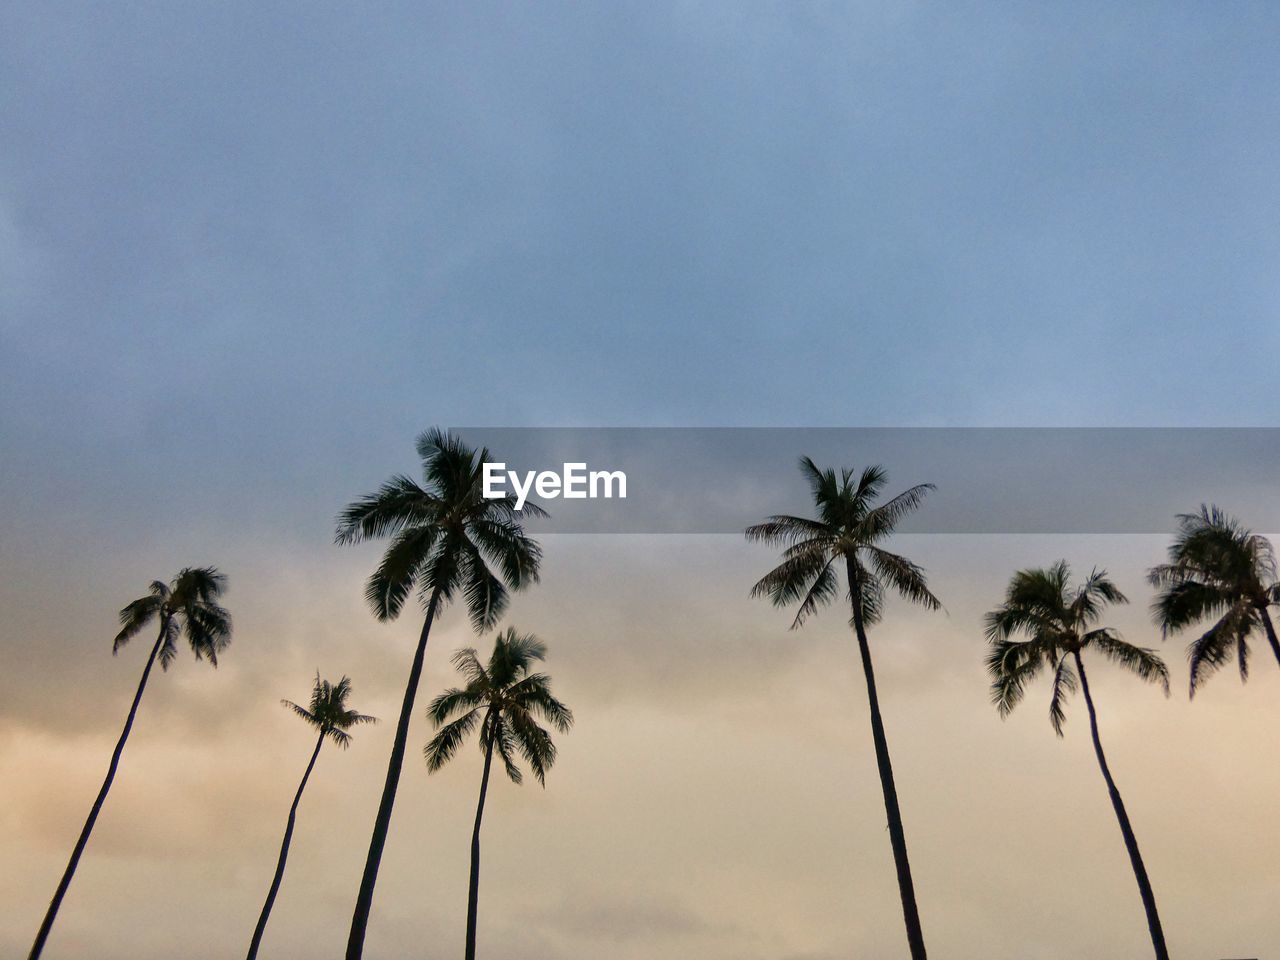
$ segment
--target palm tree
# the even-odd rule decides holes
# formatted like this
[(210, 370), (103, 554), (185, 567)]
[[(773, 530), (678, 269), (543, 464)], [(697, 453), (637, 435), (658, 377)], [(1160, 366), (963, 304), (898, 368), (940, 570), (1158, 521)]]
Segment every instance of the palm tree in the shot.
[(513, 495), (491, 500), (483, 497), (482, 466), (491, 459), (486, 448), (475, 452), (452, 434), (434, 428), (419, 436), (416, 447), (423, 464), (423, 485), (405, 476), (394, 476), (377, 491), (349, 505), (338, 518), (337, 544), (357, 543), (372, 538), (392, 538), (380, 564), (368, 581), (365, 595), (379, 621), (391, 621), (399, 615), (407, 598), (416, 591), (425, 604), (425, 616), (409, 675), (350, 931), (345, 960), (361, 960), (373, 895), (407, 745), (408, 731), (431, 627), (441, 607), (460, 594), (477, 632), (496, 625), (507, 605), (508, 589), (517, 590), (537, 581), (541, 550), (522, 530), (521, 516), (547, 516), (531, 502), (517, 512)]
[(158, 634), (146, 662), (122, 731), (111, 757), (106, 775), (37, 934), (29, 955), (30, 960), (36, 960), (41, 954), (61, 904), (112, 784), (152, 668), (157, 660), (165, 671), (176, 657), (178, 639), (184, 634), (196, 659), (206, 659), (216, 668), (218, 655), (231, 640), (231, 620), (229, 614), (218, 602), (227, 587), (226, 577), (212, 567), (185, 568), (169, 583), (154, 581), (146, 595), (128, 604), (120, 612), (121, 629), (113, 641), (113, 656), (151, 621), (158, 621)]
[(479, 744), (485, 758), (472, 838), (465, 960), (475, 959), (481, 825), (492, 760), (496, 750), (511, 781), (519, 785), (524, 777), (516, 762), (517, 754), (525, 760), (541, 785), (545, 786), (545, 775), (556, 759), (556, 748), (547, 731), (536, 722), (539, 717), (564, 734), (574, 722), (571, 711), (551, 694), (548, 676), (530, 671), (534, 663), (545, 660), (546, 646), (532, 634), (518, 634), (510, 627), (498, 636), (487, 664), (481, 664), (474, 649), (460, 649), (451, 659), (466, 680), (466, 687), (447, 690), (432, 702), (427, 715), (440, 730), (424, 749), (429, 772), (435, 772), (451, 759), (467, 736), (479, 727)]
[(282, 705), (291, 710), (318, 731), (316, 743), (289, 811), (286, 827), (274, 875), (248, 950), (247, 960), (256, 958), (267, 923), (282, 881), (295, 823), (298, 806), (325, 739), (329, 739), (344, 750), (349, 746), (351, 738), (347, 731), (355, 725), (377, 722), (376, 718), (348, 709), (345, 703), (352, 690), (350, 679), (344, 676), (335, 684), (322, 680), (317, 672), (309, 706), (303, 707), (288, 700), (282, 700)]
[(1152, 606), (1153, 616), (1165, 636), (1211, 618), (1214, 624), (1188, 647), (1191, 696), (1202, 678), (1226, 663), (1234, 652), (1243, 681), (1248, 675), (1249, 638), (1262, 629), (1276, 658), (1280, 663), (1280, 642), (1269, 614), (1269, 606), (1280, 604), (1280, 586), (1275, 555), (1269, 540), (1249, 530), (1215, 506), (1201, 505), (1199, 513), (1178, 515), (1179, 530), (1168, 551), (1168, 562), (1152, 568), (1147, 575), (1150, 583), (1161, 590)]
[[(1159, 683), (1168, 694), (1168, 670), (1154, 651), (1129, 644), (1112, 628), (1095, 626), (1105, 605), (1128, 602), (1104, 571), (1095, 570), (1073, 591), (1070, 570), (1065, 560), (1046, 568), (1016, 572), (1008, 587), (1004, 604), (986, 616), (986, 633), (991, 646), (986, 662), (992, 679), (992, 699), (1002, 717), (1008, 715), (1023, 697), (1027, 683), (1047, 667), (1054, 673), (1049, 717), (1054, 730), (1061, 738), (1067, 696), (1079, 688), (1083, 693), (1090, 721), (1093, 746), (1125, 843), (1140, 892), (1156, 957), (1160, 960), (1169, 958), (1152, 888), (1121, 796), (1112, 776), (1100, 741), (1096, 712), (1082, 658), (1084, 649), (1095, 650), (1148, 682)], [(1026, 634), (1026, 640), (1013, 640), (1018, 633)]]
[(752, 587), (751, 596), (768, 596), (776, 607), (800, 602), (791, 628), (797, 628), (815, 611), (838, 596), (840, 568), (844, 567), (855, 632), (867, 688), (873, 737), (909, 946), (913, 960), (924, 960), (926, 953), (886, 735), (879, 704), (866, 628), (880, 620), (886, 587), (933, 611), (941, 606), (927, 587), (923, 568), (881, 546), (902, 518), (920, 504), (932, 485), (920, 484), (878, 505), (874, 505), (888, 477), (879, 465), (865, 468), (855, 484), (852, 470), (820, 470), (809, 457), (803, 457), (799, 464), (810, 485), (818, 515), (815, 519), (780, 514), (746, 530), (747, 540), (784, 548), (783, 561)]

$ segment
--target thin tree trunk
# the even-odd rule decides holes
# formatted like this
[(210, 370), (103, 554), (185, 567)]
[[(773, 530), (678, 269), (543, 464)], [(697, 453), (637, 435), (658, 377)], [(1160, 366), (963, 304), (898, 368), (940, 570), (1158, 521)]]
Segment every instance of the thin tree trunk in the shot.
[(482, 779), (472, 837), (465, 953), (465, 960), (475, 960), (480, 856), (480, 833), (494, 744), (491, 734), (486, 747)]
[(887, 741), (879, 706), (870, 650), (865, 628), (854, 565), (850, 562), (847, 567), (852, 597), (853, 617), (867, 688), (876, 758), (880, 777), (910, 952), (912, 960), (926, 960), (926, 952), (909, 863), (905, 837)]
[(1120, 794), (1108, 766), (1100, 739), (1095, 708), (1079, 651), (1073, 651), (1074, 659), (1089, 714), (1092, 738), (1096, 754), (1124, 840), (1135, 875), (1144, 907), (1156, 960), (1170, 960), (1151, 885), (1138, 846), (1137, 841)]
[(1269, 615), (1268, 609), (1264, 606), (1261, 611), (1262, 619), (1269, 642), (1277, 661), (1280, 662), (1280, 638), (1277, 637), (1277, 633)]
[(147, 660), (122, 731), (112, 755), (105, 778), (88, 816), (38, 932), (29, 955), (29, 960), (36, 960), (40, 957), (59, 909), (114, 779), (122, 753), (134, 722), (139, 705), (151, 671), (158, 654), (166, 632), (168, 620), (162, 619), (158, 636)]
[(370, 845), (354, 912), (345, 956), (347, 960), (361, 960), (378, 872), (389, 829), (391, 816), (406, 749), (408, 733), (415, 700), (420, 681), (429, 634), (439, 602), (440, 592), (438, 587), (430, 597), (423, 626), (413, 660), (397, 726), (383, 791), (374, 826)]
[(325, 732), (321, 732), (296, 793), (289, 812), (285, 832), (272, 882), (251, 940), (246, 960), (255, 960), (271, 912), (283, 878), (295, 823), (297, 810), (306, 785), (311, 774), (324, 741)]

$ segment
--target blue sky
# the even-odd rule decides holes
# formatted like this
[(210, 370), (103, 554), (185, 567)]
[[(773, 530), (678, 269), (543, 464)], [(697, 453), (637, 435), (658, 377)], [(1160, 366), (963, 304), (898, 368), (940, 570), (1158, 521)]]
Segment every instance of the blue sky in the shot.
[(1268, 5), (1012, 6), (618, 4), (606, 8), (317, 4), (305, 11), (269, 4), (11, 7), (5, 17), (1, 189), (5, 270), (3, 419), (8, 442), (37, 455), (73, 444), (146, 443), (175, 421), (201, 425), (204, 451), (289, 451), (359, 435), (402, 442), (428, 421), (518, 424), (1272, 424), (1280, 408), (1268, 382), (1277, 345), (1276, 124), (1280, 99), (1267, 56), (1280, 14)]

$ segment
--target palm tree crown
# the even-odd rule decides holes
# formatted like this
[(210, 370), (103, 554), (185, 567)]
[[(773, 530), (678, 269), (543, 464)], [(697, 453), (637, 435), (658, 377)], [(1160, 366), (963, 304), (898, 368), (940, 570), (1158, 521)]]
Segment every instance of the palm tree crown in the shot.
[(352, 689), (351, 682), (345, 675), (335, 684), (321, 678), (317, 672), (309, 705), (305, 708), (289, 700), (282, 700), (281, 703), (319, 731), (320, 735), (329, 739), (336, 745), (344, 749), (349, 746), (351, 738), (347, 731), (353, 726), (378, 722), (377, 718), (348, 709), (346, 703)]
[[(1125, 642), (1113, 628), (1095, 626), (1105, 605), (1128, 602), (1104, 571), (1095, 570), (1073, 590), (1068, 562), (1062, 560), (1047, 568), (1018, 571), (1009, 584), (1004, 603), (986, 616), (986, 633), (991, 646), (986, 663), (992, 679), (992, 698), (1002, 717), (1008, 715), (1023, 698), (1027, 683), (1047, 667), (1053, 671), (1053, 688), (1050, 706), (1050, 721), (1060, 737), (1065, 719), (1065, 698), (1077, 689), (1077, 679), (1071, 665), (1075, 655), (1087, 648), (1095, 649), (1144, 680), (1161, 684), (1168, 692), (1168, 670), (1154, 651)], [(1026, 640), (1013, 639), (1019, 633), (1025, 634)]]
[(837, 596), (839, 563), (843, 560), (849, 580), (850, 598), (860, 606), (863, 623), (870, 625), (880, 620), (885, 586), (932, 610), (941, 606), (927, 586), (923, 569), (913, 562), (880, 546), (906, 514), (917, 508), (933, 484), (920, 484), (877, 506), (875, 502), (888, 478), (882, 467), (872, 465), (863, 470), (855, 485), (852, 470), (820, 470), (810, 458), (802, 457), (799, 465), (810, 484), (819, 516), (815, 519), (778, 514), (746, 530), (748, 540), (785, 548), (784, 561), (757, 582), (750, 593), (753, 597), (768, 596), (777, 607), (800, 601), (792, 626), (799, 627), (811, 614)]
[[(461, 592), (475, 629), (488, 629), (498, 622), (508, 603), (507, 588), (519, 589), (538, 580), (539, 546), (522, 531), (521, 517), (546, 517), (545, 512), (529, 501), (517, 512), (513, 495), (495, 499), (483, 498), (482, 467), (491, 458), (487, 449), (471, 450), (456, 435), (434, 428), (421, 434), (416, 446), (423, 463), (423, 485), (404, 475), (394, 476), (377, 491), (349, 505), (339, 516), (336, 543), (357, 543), (370, 538), (392, 537), (381, 563), (367, 582), (366, 597), (380, 620), (396, 619), (410, 593), (416, 589), (424, 599), (437, 593), (442, 604)], [(500, 575), (491, 572), (490, 563), (497, 567)]]
[(1153, 617), (1166, 636), (1208, 619), (1214, 623), (1188, 646), (1192, 696), (1200, 680), (1234, 657), (1244, 680), (1248, 675), (1249, 637), (1264, 630), (1279, 662), (1280, 650), (1267, 608), (1280, 603), (1280, 588), (1274, 551), (1268, 539), (1253, 533), (1216, 506), (1202, 505), (1198, 513), (1178, 515), (1179, 529), (1168, 551), (1168, 562), (1152, 568), (1147, 575), (1150, 583), (1161, 590), (1152, 606)]
[(148, 594), (130, 603), (119, 612), (122, 628), (114, 639), (113, 650), (114, 654), (155, 618), (160, 622), (161, 635), (157, 655), (163, 669), (167, 668), (176, 655), (178, 637), (184, 633), (197, 660), (207, 657), (212, 665), (217, 666), (217, 656), (231, 640), (231, 616), (218, 602), (227, 587), (227, 578), (213, 567), (197, 568), (185, 568), (169, 583), (153, 581)]
[(465, 648), (454, 654), (451, 660), (466, 680), (466, 687), (449, 689), (432, 701), (427, 715), (440, 730), (424, 749), (429, 771), (436, 772), (448, 762), (468, 735), (479, 726), (481, 751), (492, 748), (502, 761), (510, 779), (518, 784), (524, 780), (516, 756), (523, 758), (539, 782), (545, 786), (545, 775), (556, 759), (556, 748), (547, 730), (537, 722), (540, 718), (562, 733), (569, 731), (573, 721), (572, 711), (552, 695), (548, 675), (530, 672), (535, 662), (544, 661), (547, 647), (532, 634), (519, 634), (511, 627), (497, 637), (487, 664), (481, 663), (474, 648)]

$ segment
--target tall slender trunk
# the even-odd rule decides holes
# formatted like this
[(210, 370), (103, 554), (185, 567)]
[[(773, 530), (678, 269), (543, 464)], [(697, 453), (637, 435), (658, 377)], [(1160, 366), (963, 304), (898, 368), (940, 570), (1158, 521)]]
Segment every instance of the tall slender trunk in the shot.
[(884, 800), (911, 958), (915, 960), (926, 960), (926, 952), (909, 863), (904, 832), (887, 741), (880, 711), (869, 645), (866, 633), (855, 566), (850, 560), (847, 571), (851, 590), (854, 625), (867, 687), (875, 752)]
[(465, 960), (474, 960), (476, 949), (476, 937), (480, 856), (480, 836), (481, 826), (494, 746), (492, 734), (490, 734), (487, 742), (484, 765), (471, 846), (471, 858), (465, 952)]
[(1108, 766), (1100, 739), (1095, 708), (1079, 651), (1074, 651), (1073, 655), (1089, 715), (1093, 743), (1100, 768), (1103, 775), (1134, 871), (1146, 915), (1154, 952), (1157, 960), (1170, 960), (1151, 885), (1138, 846), (1137, 841), (1120, 794)]
[(439, 604), (440, 592), (437, 587), (430, 597), (423, 626), (413, 660), (397, 726), (383, 791), (374, 826), (367, 858), (355, 907), (345, 956), (347, 960), (361, 960), (378, 872), (389, 829), (390, 821), (406, 749), (408, 733), (414, 704), (420, 681), (429, 634)]
[(1280, 662), (1280, 638), (1277, 637), (1277, 633), (1274, 625), (1269, 615), (1269, 611), (1265, 605), (1261, 611), (1261, 616), (1270, 645), (1278, 662)]
[(289, 812), (285, 832), (272, 882), (251, 940), (246, 960), (255, 960), (272, 909), (283, 878), (295, 823), (298, 806), (323, 744), (326, 733), (322, 731), (319, 735), (316, 744), (296, 793)]
[(59, 909), (114, 779), (122, 753), (136, 716), (140, 701), (167, 630), (168, 617), (161, 620), (158, 637), (149, 655), (122, 731), (112, 755), (105, 778), (88, 816), (32, 946), (28, 960), (36, 960), (40, 957)]

